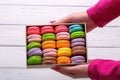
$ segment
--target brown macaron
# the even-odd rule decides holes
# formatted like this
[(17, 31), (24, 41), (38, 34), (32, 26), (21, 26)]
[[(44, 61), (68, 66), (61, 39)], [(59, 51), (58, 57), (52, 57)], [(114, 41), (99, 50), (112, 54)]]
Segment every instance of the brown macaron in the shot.
[(57, 62), (56, 63), (56, 58), (54, 57), (43, 57), (42, 65), (43, 64), (56, 64)]
[(86, 48), (83, 46), (76, 46), (72, 48), (72, 55), (85, 55), (86, 53)]

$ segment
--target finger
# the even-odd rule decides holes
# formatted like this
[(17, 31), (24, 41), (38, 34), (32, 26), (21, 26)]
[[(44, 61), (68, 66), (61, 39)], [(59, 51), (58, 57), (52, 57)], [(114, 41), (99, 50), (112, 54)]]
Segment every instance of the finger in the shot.
[(60, 19), (55, 22), (54, 24), (63, 23), (70, 23), (71, 22), (70, 17), (71, 16), (67, 16), (65, 17)]

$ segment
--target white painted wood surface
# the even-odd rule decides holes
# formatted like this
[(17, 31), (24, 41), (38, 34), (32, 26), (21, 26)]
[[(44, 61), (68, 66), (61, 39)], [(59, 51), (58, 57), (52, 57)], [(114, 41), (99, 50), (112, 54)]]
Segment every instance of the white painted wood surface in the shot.
[[(26, 46), (25, 39), (25, 25), (30, 24), (49, 24), (49, 21), (59, 19), (73, 12), (80, 11), (84, 11), (97, 2), (98, 0), (50, 0), (1, 0), (0, 3), (0, 76), (1, 80), (34, 80), (32, 79), (39, 80), (65, 80), (73, 80), (73, 79), (58, 73), (50, 69), (25, 69), (26, 67), (26, 51), (25, 44)], [(97, 28), (91, 32), (87, 33), (88, 53), (88, 58), (91, 59), (100, 58), (104, 59), (108, 59), (119, 60), (120, 58), (120, 17), (119, 17), (108, 24), (103, 28)], [(75, 79), (78, 80), (90, 80), (86, 78), (87, 79)], [(46, 78), (46, 74), (48, 74), (47, 76)]]

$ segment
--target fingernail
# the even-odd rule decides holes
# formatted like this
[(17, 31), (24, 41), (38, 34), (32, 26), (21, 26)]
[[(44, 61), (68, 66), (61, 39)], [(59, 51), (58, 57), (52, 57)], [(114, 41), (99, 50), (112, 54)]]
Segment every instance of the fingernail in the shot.
[(55, 23), (57, 21), (52, 20), (54, 21), (50, 21), (50, 23)]
[(51, 68), (56, 71), (59, 71), (60, 69), (60, 67), (56, 67), (58, 66)]

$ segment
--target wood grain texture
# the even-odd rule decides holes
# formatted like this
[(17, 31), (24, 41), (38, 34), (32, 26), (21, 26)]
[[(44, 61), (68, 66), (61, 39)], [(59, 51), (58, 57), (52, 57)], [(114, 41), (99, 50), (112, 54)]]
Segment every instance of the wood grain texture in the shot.
[(91, 0), (93, 1), (87, 0), (56, 0), (58, 1), (54, 0), (2, 0), (1, 2), (0, 0), (0, 4), (8, 4), (21, 5), (50, 5), (48, 6), (52, 5), (56, 5), (69, 6), (89, 6), (94, 4), (99, 0)]
[[(119, 34), (120, 27), (106, 27), (102, 28), (97, 28), (89, 33), (87, 33), (87, 41), (88, 47), (120, 47), (120, 32)], [(0, 46), (10, 46), (8, 45), (15, 46), (20, 46), (18, 47), (22, 46), (20, 47), (24, 46), (25, 48), (26, 44), (26, 26), (24, 25), (0, 25), (0, 38), (1, 36), (0, 42)]]
[[(73, 12), (84, 11), (93, 5), (99, 0), (51, 0), (0, 0), (0, 79), (3, 80), (41, 80), (68, 80), (75, 80), (71, 78), (58, 73), (48, 68), (36, 69), (25, 69), (26, 67), (26, 39), (25, 35), (26, 36), (25, 31), (26, 27), (25, 26), (29, 24), (49, 24), (49, 21), (53, 20), (57, 20)], [(103, 28), (97, 28), (91, 32), (87, 33), (88, 53), (88, 59), (97, 59), (95, 58), (107, 59), (120, 60), (120, 32), (120, 17), (119, 17), (108, 24)], [(82, 78), (84, 79), (75, 79), (78, 80), (91, 80), (87, 78)], [(47, 73), (47, 78), (46, 76)]]
[[(8, 47), (0, 47), (0, 52), (1, 50), (0, 55), (1, 55), (0, 57), (0, 61), (1, 65), (0, 63), (0, 68), (26, 68), (26, 47), (17, 47), (13, 46), (15, 47), (10, 46)], [(119, 60), (120, 58), (119, 54), (120, 56), (120, 48), (88, 48), (87, 52), (88, 50), (88, 59), (94, 59), (98, 58), (103, 59), (108, 59)]]
[[(21, 24), (25, 25), (30, 24), (50, 24), (48, 23), (52, 20), (57, 20), (71, 13), (80, 11), (84, 11), (90, 7), (81, 7), (83, 6), (78, 7), (74, 7), (70, 6), (66, 7), (62, 6), (63, 7), (59, 6), (29, 6), (19, 5), (21, 6), (12, 5), (8, 6), (10, 5), (0, 5), (0, 15), (1, 21), (0, 19), (0, 24)], [(114, 20), (105, 26), (116, 26), (120, 25), (120, 17), (118, 17), (118, 18)]]

